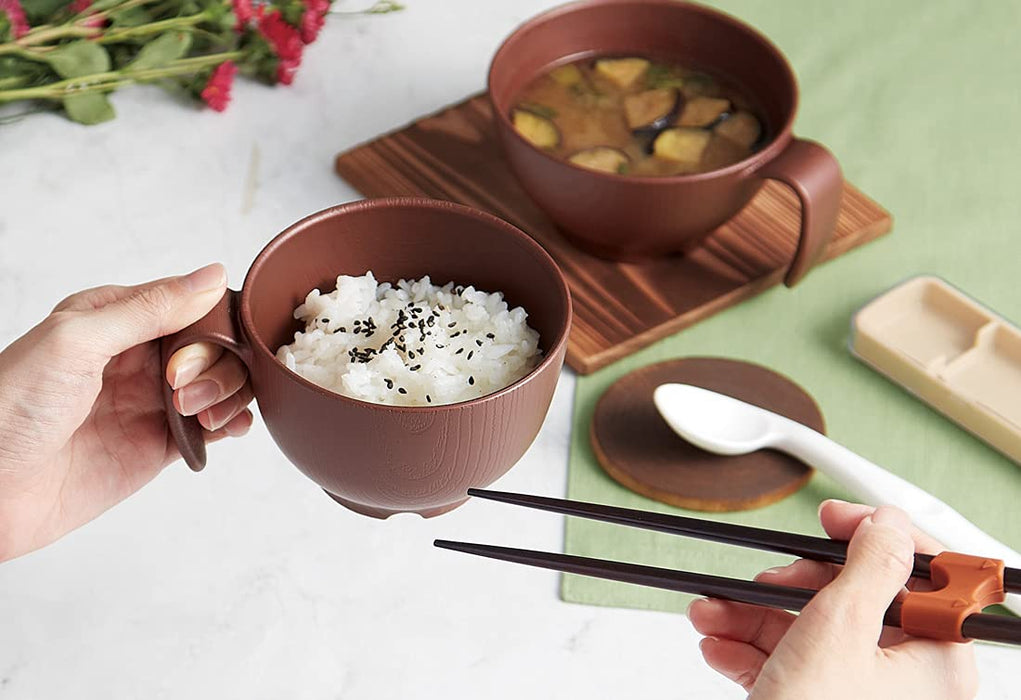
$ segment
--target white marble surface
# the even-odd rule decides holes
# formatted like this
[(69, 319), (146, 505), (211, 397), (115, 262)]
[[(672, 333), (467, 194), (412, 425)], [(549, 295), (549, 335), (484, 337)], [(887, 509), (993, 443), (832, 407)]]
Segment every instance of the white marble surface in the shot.
[[(433, 537), (496, 542), (552, 550), (561, 547), (562, 527), (558, 517), (478, 502), (430, 522), (408, 515), (381, 522), (354, 515), (338, 507), (282, 459), (259, 420), (247, 438), (211, 447), (211, 466), (198, 476), (175, 464), (139, 494), (51, 547), (0, 566), (0, 699), (50, 698), (403, 698), (634, 697), (743, 697), (743, 693), (705, 667), (696, 650), (697, 637), (682, 616), (569, 605), (558, 600), (556, 575), (432, 549)], [(152, 87), (116, 95), (117, 121), (86, 129), (45, 114), (0, 129), (0, 347), (9, 343), (69, 292), (107, 282), (132, 283), (223, 260), (236, 288), (253, 257), (276, 231), (310, 212), (357, 197), (331, 170), (333, 154), (482, 88), (487, 60), (503, 36), (521, 20), (551, 3), (544, 0), (412, 0), (406, 12), (381, 18), (333, 18), (291, 88), (270, 89), (242, 81), (235, 89), (234, 105), (223, 115), (183, 106)], [(544, 430), (524, 460), (497, 485), (510, 491), (563, 493), (574, 378), (565, 371)], [(1006, 697), (1015, 651), (980, 648), (985, 698)]]

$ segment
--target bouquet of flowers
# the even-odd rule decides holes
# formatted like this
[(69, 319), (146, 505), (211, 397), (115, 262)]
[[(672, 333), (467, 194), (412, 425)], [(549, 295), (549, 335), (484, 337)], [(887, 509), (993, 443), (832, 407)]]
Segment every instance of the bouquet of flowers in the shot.
[[(239, 74), (270, 84), (290, 85), (301, 62), (304, 49), (316, 39), (330, 10), (332, 0), (0, 0), (0, 105), (30, 99), (43, 108), (61, 108), (70, 119), (83, 124), (95, 124), (114, 118), (114, 111), (106, 95), (112, 91), (135, 83), (156, 83), (200, 100), (213, 110), (222, 111), (228, 106), (233, 79)], [(400, 9), (398, 3), (382, 0), (364, 12), (377, 13)]]

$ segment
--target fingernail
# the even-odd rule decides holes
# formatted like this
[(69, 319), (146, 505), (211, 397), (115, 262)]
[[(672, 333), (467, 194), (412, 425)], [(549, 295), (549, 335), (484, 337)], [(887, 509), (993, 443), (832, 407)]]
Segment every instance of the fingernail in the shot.
[(231, 437), (240, 437), (246, 434), (252, 426), (252, 418), (251, 414), (247, 412), (243, 412), (234, 419), (229, 422), (224, 429), (227, 434)]
[(182, 413), (186, 415), (193, 415), (212, 405), (217, 399), (219, 395), (219, 386), (211, 380), (204, 380), (199, 382), (185, 386), (178, 390), (178, 404)]
[(183, 278), (184, 282), (192, 292), (198, 293), (217, 289), (225, 283), (225, 269), (218, 263), (214, 263), (198, 269), (190, 273)]
[(910, 521), (906, 514), (899, 509), (888, 506), (879, 506), (869, 517), (872, 523), (877, 524), (886, 525), (900, 529), (905, 529), (910, 525)]
[(839, 499), (827, 499), (820, 503), (817, 509), (817, 515), (821, 514), (822, 509), (829, 504), (842, 504), (846, 506), (847, 502)]
[(781, 573), (786, 567), (773, 567), (762, 571), (760, 575), (776, 575)]
[(178, 365), (171, 385), (173, 389), (178, 389), (191, 382), (203, 371), (205, 364), (200, 358), (191, 358), (183, 361)]
[(234, 417), (237, 401), (233, 397), (210, 407), (206, 412), (207, 419), (209, 424), (207, 429), (214, 431), (224, 426)]

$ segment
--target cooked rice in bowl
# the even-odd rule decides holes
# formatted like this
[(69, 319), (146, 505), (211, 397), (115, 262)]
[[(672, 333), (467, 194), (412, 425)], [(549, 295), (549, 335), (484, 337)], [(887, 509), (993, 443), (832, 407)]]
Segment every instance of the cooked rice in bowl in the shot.
[(450, 404), (491, 394), (526, 376), (542, 360), (538, 333), (527, 325), (527, 314), (522, 307), (509, 308), (501, 292), (489, 293), (449, 282), (443, 286), (432, 285), (430, 278), (378, 284), (371, 271), (360, 277), (339, 275), (335, 291), (325, 294), (314, 288), (293, 314), (306, 328), (295, 333), (294, 342), (278, 349), (277, 358), (291, 370), (316, 384), (346, 396), (375, 403), (411, 406)]

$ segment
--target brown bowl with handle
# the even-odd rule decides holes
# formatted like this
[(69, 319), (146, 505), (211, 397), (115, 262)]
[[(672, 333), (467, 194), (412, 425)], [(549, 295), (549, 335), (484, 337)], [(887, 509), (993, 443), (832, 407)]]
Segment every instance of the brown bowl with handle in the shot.
[[(834, 157), (821, 145), (791, 135), (799, 91), (792, 69), (780, 51), (757, 31), (728, 15), (703, 6), (675, 0), (588, 0), (559, 7), (528, 20), (507, 38), (493, 58), (487, 80), (497, 131), (511, 166), (525, 190), (577, 246), (598, 256), (618, 260), (633, 260), (687, 251), (699, 245), (712, 231), (736, 215), (753, 198), (766, 179), (775, 179), (793, 188), (802, 207), (799, 244), (785, 279), (788, 287), (800, 279), (820, 257), (835, 227), (843, 186), (840, 168)], [(748, 94), (761, 110), (770, 142), (740, 162), (710, 172), (662, 177), (642, 177), (595, 172), (555, 158), (522, 138), (512, 126), (511, 112), (526, 85), (553, 67), (588, 57), (629, 55), (672, 61), (724, 77)]]
[[(339, 503), (359, 513), (382, 518), (398, 512), (413, 512), (429, 517), (451, 510), (465, 501), (467, 488), (486, 486), (510, 469), (530, 446), (545, 419), (563, 363), (572, 314), (568, 288), (556, 264), (536, 242), (510, 224), (491, 215), (456, 204), (428, 199), (396, 198), (361, 201), (324, 210), (299, 221), (274, 238), (255, 259), (240, 291), (229, 290), (218, 306), (197, 323), (162, 341), (163, 366), (177, 349), (198, 341), (218, 343), (238, 356), (247, 366), (256, 401), (269, 432), (286, 457)], [(543, 358), (526, 376), (496, 393), (459, 403), (433, 406), (395, 406), (370, 403), (335, 393), (306, 380), (277, 361), (275, 352), (303, 328), (292, 314), (310, 290), (333, 291), (338, 274), (360, 276), (371, 270), (381, 282), (429, 275), (438, 285), (450, 281), (504, 294), (508, 304), (525, 308), (529, 325), (538, 332)], [(206, 463), (205, 446), (197, 419), (181, 417), (172, 406), (172, 391), (164, 389), (171, 430), (188, 465), (198, 472)]]

